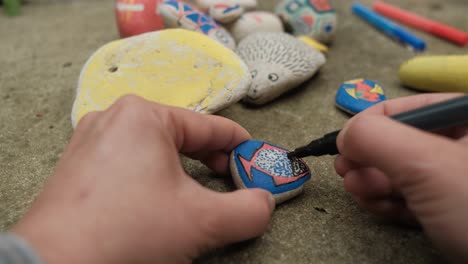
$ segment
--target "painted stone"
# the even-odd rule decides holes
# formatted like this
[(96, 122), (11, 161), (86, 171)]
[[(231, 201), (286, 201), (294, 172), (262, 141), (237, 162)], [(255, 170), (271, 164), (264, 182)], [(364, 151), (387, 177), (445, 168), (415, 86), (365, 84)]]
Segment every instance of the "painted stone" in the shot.
[(234, 3), (229, 3), (235, 1), (225, 1), (224, 3), (220, 3), (214, 4), (210, 7), (209, 12), (210, 16), (220, 23), (225, 24), (230, 23), (238, 19), (245, 11), (245, 10), (240, 4)]
[(383, 89), (380, 85), (373, 81), (364, 79), (357, 79), (351, 81), (345, 82), (340, 88), (336, 96), (336, 106), (342, 110), (349, 113), (353, 115), (363, 111), (366, 109), (386, 100)]
[(328, 0), (283, 0), (276, 6), (276, 13), (281, 17), (284, 22), (290, 26), (295, 35), (307, 35), (323, 43), (328, 43), (333, 40), (337, 27), (337, 18), (336, 13), (332, 6)]
[(161, 0), (117, 0), (115, 4), (115, 10), (117, 23), (121, 38), (122, 37), (128, 37), (137, 35), (148, 32), (164, 29), (163, 19), (157, 12), (157, 7)]
[(267, 12), (249, 12), (245, 13), (235, 22), (227, 26), (228, 29), (238, 44), (242, 40), (249, 35), (254, 33), (263, 32), (284, 32), (284, 28), (281, 21), (275, 14)]
[(244, 102), (256, 105), (264, 104), (271, 101), (286, 92), (296, 87), (313, 76), (326, 61), (324, 55), (318, 51), (292, 36), (285, 33), (257, 33), (248, 36), (239, 45), (237, 51), (238, 55), (245, 61), (250, 70), (253, 80)]
[(311, 178), (311, 173), (305, 162), (299, 159), (289, 159), (287, 156), (288, 150), (265, 142), (264, 141), (247, 141), (235, 148), (231, 154), (230, 161), (230, 169), (235, 185), (239, 188), (260, 188), (272, 192), (277, 204), (284, 202), (302, 193), (304, 184)]
[(403, 63), (400, 68), (399, 74), (401, 82), (405, 85), (412, 88), (425, 91), (442, 92), (461, 92), (468, 93), (468, 55), (453, 55), (451, 56), (420, 56)]
[(211, 17), (190, 4), (175, 0), (165, 0), (158, 5), (158, 12), (164, 19), (164, 23), (167, 28), (181, 28), (202, 33), (218, 41), (230, 49), (235, 49), (236, 44), (234, 40), (227, 30), (217, 24), (215, 20)]
[(199, 9), (205, 12), (207, 12), (210, 8), (212, 6), (216, 4), (221, 4), (225, 3), (234, 4), (239, 4), (243, 9), (247, 10), (251, 10), (256, 8), (257, 6), (257, 0), (193, 0)]
[(223, 109), (241, 100), (246, 94), (251, 81), (249, 70), (243, 61), (231, 50), (202, 34), (191, 31), (179, 29), (168, 29), (144, 34), (108, 43), (95, 52), (82, 69), (72, 113), (72, 122), (74, 127), (87, 112), (105, 110), (119, 98), (128, 94), (138, 95), (150, 101), (184, 108), (202, 113), (211, 114)]

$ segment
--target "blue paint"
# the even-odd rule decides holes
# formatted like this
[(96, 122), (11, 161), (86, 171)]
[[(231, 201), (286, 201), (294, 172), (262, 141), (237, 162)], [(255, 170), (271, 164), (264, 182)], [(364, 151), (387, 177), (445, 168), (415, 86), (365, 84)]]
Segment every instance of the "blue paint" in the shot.
[(240, 4), (238, 4), (234, 6), (229, 8), (225, 9), (223, 13), (224, 14), (228, 13), (232, 11), (240, 8), (241, 7)]
[(383, 92), (383, 89), (380, 85), (373, 81), (364, 79), (359, 80), (355, 80), (344, 83), (340, 88), (336, 96), (336, 105), (343, 110), (352, 114), (356, 114), (361, 112), (373, 106), (386, 100), (386, 97)]
[[(287, 163), (284, 162), (286, 156), (287, 150), (271, 144), (259, 141), (247, 141), (237, 147), (233, 152), (237, 173), (245, 186), (248, 188), (261, 188), (267, 190), (273, 194), (280, 194), (297, 189), (304, 185), (311, 177), (310, 171), (303, 161), (298, 160), (295, 164), (300, 165), (294, 167), (298, 176), (294, 175), (290, 160), (286, 158)], [(277, 157), (276, 162), (270, 166), (268, 173), (264, 164), (254, 162), (261, 162), (261, 158), (269, 155), (272, 161)], [(278, 183), (278, 181), (289, 181), (286, 183)], [(280, 156), (276, 156), (277, 153), (285, 154)], [(245, 165), (247, 162), (251, 167)], [(252, 160), (255, 156), (256, 160)]]

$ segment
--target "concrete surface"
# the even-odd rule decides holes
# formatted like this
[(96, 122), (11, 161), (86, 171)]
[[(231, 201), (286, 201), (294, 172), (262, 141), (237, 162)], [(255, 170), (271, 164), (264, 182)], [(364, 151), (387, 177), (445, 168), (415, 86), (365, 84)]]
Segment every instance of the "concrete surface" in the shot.
[[(15, 18), (0, 17), (0, 230), (7, 230), (30, 205), (46, 177), (50, 175), (72, 131), (69, 117), (80, 69), (92, 52), (102, 45), (118, 37), (114, 22), (112, 0), (55, 0), (32, 0), (23, 9), (23, 15)], [(342, 180), (333, 172), (333, 158), (306, 159), (313, 170), (313, 179), (307, 184), (304, 195), (276, 209), (271, 230), (259, 239), (222, 249), (200, 259), (198, 263), (440, 263), (442, 258), (420, 231), (386, 224), (357, 208), (350, 196), (343, 191)], [(384, 87), (390, 99), (416, 93), (399, 86), (397, 75), (398, 66), (404, 61), (414, 56), (412, 52), (391, 41), (351, 14), (350, 9), (351, 1), (335, 1), (339, 17), (339, 31), (328, 57), (329, 61), (318, 76), (296, 91), (262, 108), (248, 108), (239, 104), (219, 113), (238, 122), (249, 130), (255, 138), (272, 142), (290, 148), (306, 143), (310, 139), (341, 127), (349, 117), (334, 108), (334, 93), (343, 81), (359, 77), (365, 77), (379, 81)], [(464, 29), (468, 30), (466, 0), (400, 0), (389, 1)], [(232, 190), (232, 182), (218, 178), (196, 162), (186, 161), (187, 170), (202, 183), (211, 188), (222, 191)], [(459, 54), (467, 51), (420, 32), (428, 42), (430, 54)], [(271, 9), (276, 1), (261, 1), (262, 9)], [(368, 4), (372, 1), (361, 1)]]

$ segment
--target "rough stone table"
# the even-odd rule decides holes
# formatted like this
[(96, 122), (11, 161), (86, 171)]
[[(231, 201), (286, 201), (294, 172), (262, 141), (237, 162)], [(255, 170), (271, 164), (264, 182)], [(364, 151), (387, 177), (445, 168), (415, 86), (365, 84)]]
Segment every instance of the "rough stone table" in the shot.
[[(79, 72), (85, 61), (98, 47), (118, 37), (115, 21), (112, 0), (34, 0), (22, 8), (23, 15), (12, 19), (0, 14), (0, 230), (5, 230), (14, 223), (29, 206), (45, 180), (50, 174), (72, 132), (70, 114)], [(303, 195), (279, 207), (274, 214), (271, 230), (261, 238), (216, 251), (197, 262), (201, 263), (440, 263), (441, 257), (420, 231), (387, 224), (359, 209), (342, 187), (342, 181), (333, 170), (333, 157), (306, 159), (313, 172), (313, 179), (307, 184)], [(262, 108), (249, 108), (239, 104), (219, 113), (245, 126), (256, 139), (269, 141), (288, 148), (293, 148), (327, 132), (340, 128), (348, 118), (334, 107), (334, 96), (341, 82), (355, 78), (364, 77), (378, 81), (385, 87), (387, 96), (391, 99), (416, 93), (400, 86), (397, 75), (399, 65), (414, 55), (351, 14), (350, 9), (351, 1), (335, 1), (339, 19), (337, 38), (328, 55), (328, 62), (319, 75), (294, 92)], [(388, 0), (391, 2), (467, 30), (467, 9), (466, 0), (437, 1), (433, 0)], [(217, 177), (197, 162), (185, 161), (187, 170), (204, 185), (220, 191), (233, 190), (232, 182)], [(423, 33), (418, 34), (428, 41), (429, 54), (460, 54), (467, 51)], [(276, 1), (260, 1), (262, 9), (271, 9)], [(367, 5), (371, 0), (362, 0)]]

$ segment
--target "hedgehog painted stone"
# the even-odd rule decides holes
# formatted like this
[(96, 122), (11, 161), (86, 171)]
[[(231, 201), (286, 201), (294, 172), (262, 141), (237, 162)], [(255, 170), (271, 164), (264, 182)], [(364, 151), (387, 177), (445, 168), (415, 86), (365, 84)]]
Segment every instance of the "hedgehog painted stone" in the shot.
[(256, 105), (261, 105), (270, 102), (284, 93), (296, 87), (313, 76), (326, 61), (324, 55), (320, 52), (294, 37), (284, 33), (271, 33), (258, 33), (250, 35), (240, 42), (238, 46), (237, 53), (244, 61), (248, 66), (252, 76), (252, 83), (244, 102)]
[(328, 0), (283, 0), (276, 6), (276, 14), (280, 16), (285, 23), (290, 26), (295, 36), (306, 35), (324, 43), (330, 43), (334, 38), (337, 27), (337, 18), (336, 13), (332, 6)]
[(235, 49), (236, 45), (235, 41), (227, 30), (216, 23), (214, 19), (194, 6), (190, 4), (175, 0), (165, 0), (158, 5), (158, 14), (163, 17), (165, 26), (167, 28), (180, 28), (194, 31), (202, 33), (213, 39), (214, 39), (231, 49)]
[(243, 143), (238, 146), (232, 151), (230, 159), (230, 168), (233, 179), (236, 186), (241, 189), (248, 188), (260, 188), (268, 191), (272, 193), (277, 204), (284, 202), (302, 193), (304, 184), (311, 178), (311, 174), (310, 170), (304, 161), (300, 159), (289, 159), (287, 156), (288, 150), (262, 141), (257, 141), (251, 140)]

